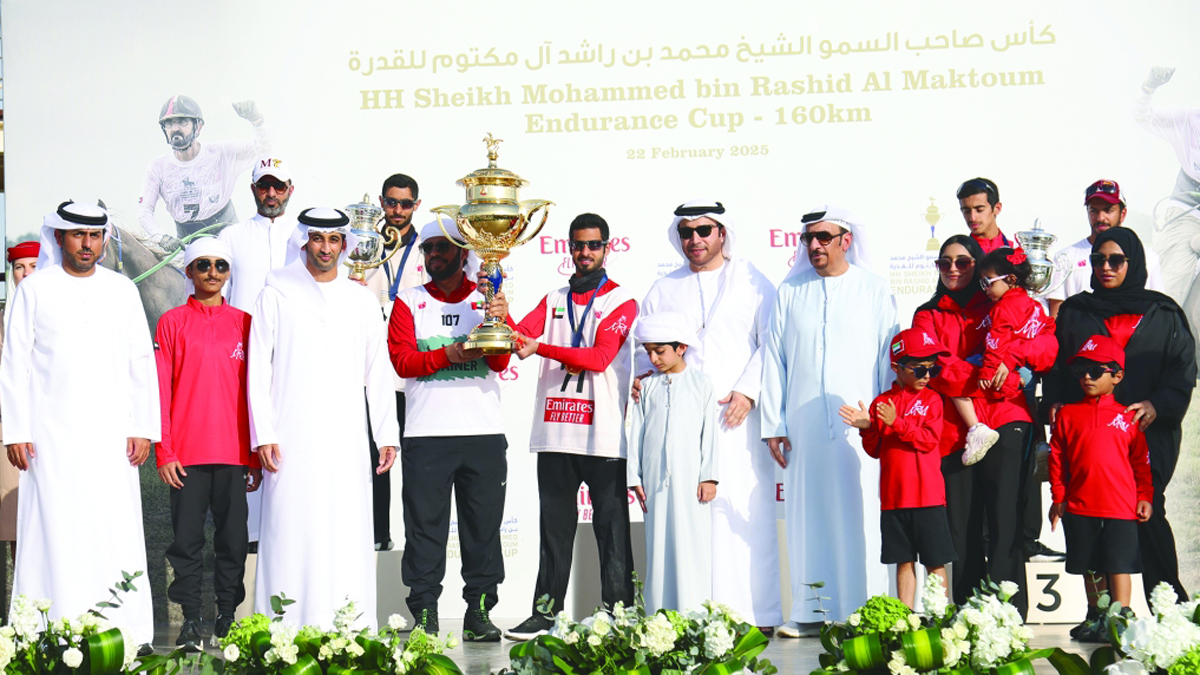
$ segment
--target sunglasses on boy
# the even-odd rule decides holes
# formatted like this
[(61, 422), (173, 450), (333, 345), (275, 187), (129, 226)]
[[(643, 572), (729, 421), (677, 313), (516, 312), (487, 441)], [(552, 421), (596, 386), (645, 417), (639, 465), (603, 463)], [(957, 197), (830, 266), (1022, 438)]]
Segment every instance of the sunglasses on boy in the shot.
[(399, 200), (388, 197), (383, 197), (382, 200), (384, 205), (390, 208), (394, 208), (398, 206), (403, 209), (406, 210), (412, 209), (415, 205), (417, 201), (410, 199), (399, 199)]
[(1107, 255), (1100, 253), (1093, 253), (1088, 256), (1092, 267), (1098, 269), (1103, 267), (1106, 261), (1110, 269), (1117, 270), (1127, 263), (1128, 257), (1123, 254), (1113, 254)]
[(427, 242), (420, 243), (420, 249), (424, 255), (428, 255), (435, 251), (439, 254), (444, 254), (457, 247), (455, 245), (448, 241)]
[(576, 252), (584, 250), (586, 248), (591, 251), (598, 251), (606, 247), (609, 242), (606, 240), (592, 240), (588, 241), (574, 240), (569, 241), (569, 249)]
[(975, 262), (973, 258), (961, 256), (953, 259), (947, 258), (940, 258), (934, 261), (934, 263), (938, 270), (942, 272), (948, 272), (952, 266), (959, 271), (964, 271), (969, 269), (974, 266)]
[(1117, 371), (1107, 365), (1093, 363), (1089, 364), (1076, 363), (1070, 366), (1071, 372), (1075, 378), (1080, 379), (1086, 377), (1094, 381), (1098, 380), (1106, 373), (1114, 373)]
[[(207, 273), (214, 265), (209, 259), (202, 258), (193, 262), (194, 269), (201, 273)], [(223, 274), (228, 272), (230, 268), (229, 263), (223, 259), (219, 259), (215, 263), (216, 272)]]
[(712, 234), (717, 225), (705, 224), (707, 225), (701, 225), (691, 228), (680, 225), (677, 230), (681, 240), (690, 240), (693, 235), (697, 235), (701, 238), (706, 238)]
[(931, 377), (936, 377), (941, 373), (942, 369), (941, 365), (927, 366), (906, 366), (908, 365), (902, 367), (909, 371), (918, 379), (924, 379), (926, 376)]

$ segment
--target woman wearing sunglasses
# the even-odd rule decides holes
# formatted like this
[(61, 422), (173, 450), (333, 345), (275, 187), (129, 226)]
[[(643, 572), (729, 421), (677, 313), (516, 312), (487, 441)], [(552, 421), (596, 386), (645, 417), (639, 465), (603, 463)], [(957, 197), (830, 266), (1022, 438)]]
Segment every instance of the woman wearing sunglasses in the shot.
[[(1023, 590), (1012, 599), (1024, 616), (1026, 609), (1025, 578), (1018, 503), (1023, 454), (1031, 441), (1032, 417), (1018, 376), (1014, 371), (1001, 378), (1005, 385), (985, 398), (974, 398), (976, 415), (1000, 434), (1000, 438), (983, 459), (970, 467), (961, 463), (967, 428), (948, 398), (978, 394), (979, 368), (966, 360), (982, 352), (989, 325), (988, 316), (993, 304), (979, 283), (983, 250), (971, 236), (956, 234), (945, 241), (935, 262), (940, 276), (934, 296), (917, 310), (912, 327), (924, 330), (949, 349), (952, 355), (942, 358), (943, 372), (928, 385), (944, 397), (944, 429), (941, 439), (942, 466), (946, 487), (947, 510), (958, 560), (952, 567), (952, 590), (955, 603), (962, 604), (985, 579), (1016, 581)], [(1057, 348), (1053, 335), (1042, 334), (1030, 341), (1015, 342), (1010, 353), (1019, 362), (1037, 371), (1051, 367)], [(986, 546), (983, 537), (985, 518), (989, 535)]]
[(1153, 514), (1149, 521), (1138, 525), (1139, 542), (1144, 566), (1143, 583), (1146, 596), (1162, 581), (1172, 585), (1181, 602), (1188, 597), (1180, 581), (1173, 533), (1165, 515), (1163, 492), (1171, 478), (1179, 455), (1183, 421), (1197, 376), (1195, 343), (1182, 309), (1168, 296), (1145, 288), (1147, 277), (1146, 256), (1142, 244), (1134, 231), (1124, 227), (1107, 229), (1095, 238), (1090, 259), (1092, 270), (1091, 291), (1072, 296), (1061, 305), (1058, 316), (1059, 358), (1053, 371), (1044, 379), (1043, 406), (1048, 406), (1051, 424), (1060, 406), (1082, 400), (1083, 393), (1067, 362), (1092, 334), (1112, 336), (1126, 351), (1125, 376), (1113, 392), (1117, 401), (1137, 413), (1134, 418), (1144, 431), (1149, 451), (1154, 490)]

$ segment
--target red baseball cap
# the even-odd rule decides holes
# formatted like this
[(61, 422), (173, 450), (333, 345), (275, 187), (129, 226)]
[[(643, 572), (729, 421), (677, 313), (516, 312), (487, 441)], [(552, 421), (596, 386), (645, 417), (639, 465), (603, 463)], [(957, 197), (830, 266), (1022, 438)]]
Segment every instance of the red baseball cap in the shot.
[(1119, 186), (1116, 181), (1102, 179), (1095, 182), (1088, 187), (1085, 191), (1085, 205), (1093, 198), (1100, 199), (1110, 204), (1120, 204), (1125, 207), (1125, 202)]
[(905, 357), (922, 358), (934, 356), (950, 356), (950, 351), (938, 342), (933, 336), (922, 330), (914, 328), (910, 328), (901, 331), (893, 339), (890, 346), (891, 360), (897, 362)]
[(1088, 339), (1077, 353), (1068, 360), (1068, 364), (1084, 359), (1100, 363), (1116, 362), (1122, 370), (1125, 364), (1125, 354), (1123, 348), (1112, 338), (1108, 336), (1094, 335)]

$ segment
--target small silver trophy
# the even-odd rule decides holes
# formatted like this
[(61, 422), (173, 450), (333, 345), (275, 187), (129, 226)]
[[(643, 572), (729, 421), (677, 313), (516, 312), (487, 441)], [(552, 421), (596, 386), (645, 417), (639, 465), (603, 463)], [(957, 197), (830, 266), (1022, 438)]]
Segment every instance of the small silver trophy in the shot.
[(1040, 224), (1040, 219), (1035, 219), (1033, 229), (1017, 232), (1016, 237), (1020, 246), (1025, 252), (1032, 271), (1028, 284), (1032, 295), (1039, 297), (1044, 297), (1064, 284), (1072, 271), (1065, 254), (1061, 253), (1052, 261), (1049, 256), (1049, 248), (1057, 240), (1056, 236), (1043, 229)]

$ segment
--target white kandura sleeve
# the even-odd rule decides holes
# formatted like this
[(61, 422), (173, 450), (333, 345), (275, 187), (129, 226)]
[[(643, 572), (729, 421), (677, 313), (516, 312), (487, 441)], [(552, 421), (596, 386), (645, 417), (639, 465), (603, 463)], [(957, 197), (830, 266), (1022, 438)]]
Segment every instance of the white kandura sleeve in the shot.
[(24, 284), (17, 288), (15, 294), (6, 311), (6, 328), (3, 351), (0, 355), (0, 407), (3, 411), (3, 444), (32, 443), (32, 397), (31, 393), (34, 335), (34, 317), (37, 309), (34, 293), (27, 292), (28, 285)]
[(786, 413), (787, 357), (785, 352), (784, 335), (787, 322), (788, 302), (788, 295), (781, 289), (776, 295), (768, 325), (765, 342), (762, 352), (762, 381), (759, 404), (761, 420), (761, 435), (763, 439), (778, 437), (787, 437)]
[(256, 449), (262, 445), (277, 444), (278, 440), (272, 396), (273, 362), (278, 327), (279, 295), (277, 291), (268, 287), (260, 293), (252, 313), (249, 347), (247, 351), (248, 386), (247, 391), (250, 421), (251, 449)]
[(128, 342), (127, 346), (128, 370), (131, 385), (130, 416), (127, 437), (148, 439), (153, 442), (160, 442), (162, 434), (161, 405), (156, 359), (143, 305), (136, 286), (122, 277), (119, 281), (123, 291), (121, 319)]

